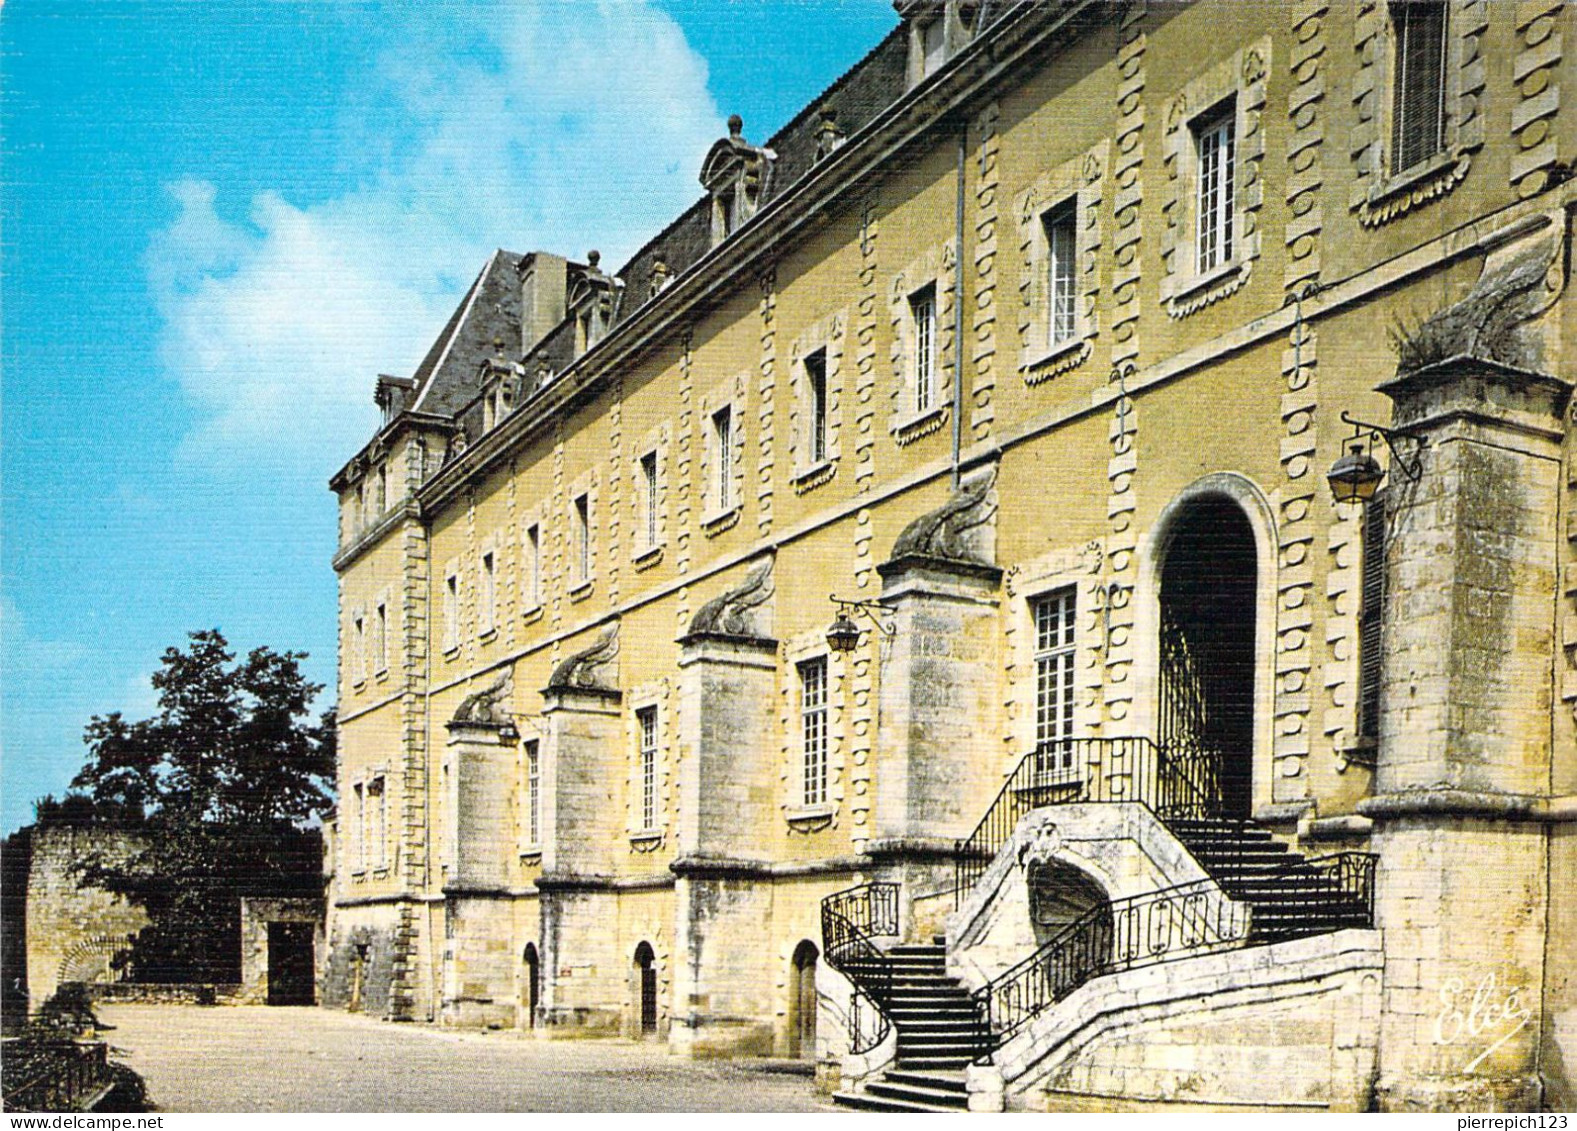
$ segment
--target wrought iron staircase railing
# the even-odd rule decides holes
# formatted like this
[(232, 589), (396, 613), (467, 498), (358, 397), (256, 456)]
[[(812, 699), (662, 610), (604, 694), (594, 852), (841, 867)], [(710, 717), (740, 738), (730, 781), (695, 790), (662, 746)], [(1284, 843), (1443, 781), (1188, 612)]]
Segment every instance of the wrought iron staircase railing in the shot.
[(1064, 927), (1034, 953), (974, 992), (997, 1046), (1037, 1016), (1097, 976), (1181, 957), (1236, 947), (1247, 937), (1250, 921), (1249, 906), (1224, 897), (1214, 880), (1195, 882), (1098, 905)]
[[(1160, 963), (1324, 933), (1340, 927), (1372, 927), (1375, 854), (1346, 852), (1313, 859), (1295, 857), (1271, 877), (1298, 874), (1298, 884), (1322, 910), (1269, 933), (1255, 932), (1255, 906), (1248, 900), (1234, 898), (1226, 886), (1214, 879), (1197, 881), (1098, 905), (1067, 925), (1031, 955), (974, 992), (978, 1012), (987, 1028), (986, 1039), (992, 1052), (1022, 1027), (1096, 977)], [(1333, 918), (1329, 912), (1333, 901), (1344, 910)]]
[(898, 898), (899, 884), (873, 881), (826, 897), (821, 906), (823, 953), (828, 963), (845, 975), (853, 987), (850, 1005), (850, 1053), (863, 1054), (881, 1043), (891, 1030), (891, 1019), (885, 1009), (892, 996), (894, 963), (889, 956), (875, 945), (874, 938), (899, 934)]
[(1205, 818), (1220, 808), (1219, 755), (1200, 747), (1165, 748), (1145, 736), (1066, 739), (1042, 744), (1023, 758), (969, 837), (955, 844), (954, 905), (974, 886), (1024, 815), (1037, 808), (1060, 803), (1135, 801), (1144, 803), (1161, 818)]

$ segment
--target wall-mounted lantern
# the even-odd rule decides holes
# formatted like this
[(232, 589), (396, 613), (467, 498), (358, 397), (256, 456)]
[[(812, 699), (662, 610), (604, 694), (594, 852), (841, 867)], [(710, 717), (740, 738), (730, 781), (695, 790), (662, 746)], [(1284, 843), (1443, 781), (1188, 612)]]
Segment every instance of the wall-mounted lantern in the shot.
[(829, 599), (838, 605), (838, 614), (826, 634), (828, 644), (832, 651), (842, 654), (850, 652), (857, 646), (861, 630), (852, 614), (864, 615), (885, 637), (895, 636), (896, 629), (880, 620), (875, 613), (893, 614), (896, 609), (879, 601), (867, 601), (844, 599), (831, 595)]
[[(1417, 482), (1421, 472), (1421, 450), (1425, 442), (1424, 437), (1407, 429), (1396, 429), (1359, 421), (1343, 410), (1340, 420), (1353, 426), (1353, 435), (1346, 442), (1346, 451), (1332, 466), (1327, 476), (1333, 499), (1339, 503), (1364, 503), (1373, 497), (1384, 477), (1385, 471), (1373, 455), (1373, 445), (1377, 439), (1383, 439), (1392, 454), (1393, 462), (1410, 481)], [(1411, 440), (1416, 444), (1411, 461), (1405, 459), (1395, 446), (1396, 438)]]

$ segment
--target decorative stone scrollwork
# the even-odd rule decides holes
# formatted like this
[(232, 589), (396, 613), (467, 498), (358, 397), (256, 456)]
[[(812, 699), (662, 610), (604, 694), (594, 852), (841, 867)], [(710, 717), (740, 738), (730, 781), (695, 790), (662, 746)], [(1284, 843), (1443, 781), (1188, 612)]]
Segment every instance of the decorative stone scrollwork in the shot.
[(1407, 373), (1453, 357), (1469, 357), (1529, 370), (1540, 370), (1543, 359), (1542, 341), (1525, 326), (1555, 303), (1566, 283), (1561, 220), (1538, 215), (1507, 234), (1506, 239), (1487, 256), (1482, 273), (1470, 292), (1461, 300), (1434, 313), (1414, 331), (1396, 333), (1400, 372)]
[(912, 521), (900, 534), (894, 545), (892, 558), (918, 557), (989, 566), (995, 565), (995, 520), (998, 508), (998, 499), (994, 487), (998, 468), (993, 464), (973, 474), (944, 505)]
[(619, 650), (619, 622), (615, 621), (607, 627), (598, 641), (590, 647), (565, 659), (554, 670), (549, 681), (548, 690), (571, 690), (618, 693), (616, 662)]
[(464, 697), (451, 720), (450, 725), (498, 727), (512, 725), (513, 721), (507, 709), (507, 704), (512, 691), (512, 669), (506, 668), (489, 686)]
[(1063, 851), (1063, 837), (1056, 823), (1043, 814), (1038, 815), (1032, 814), (1020, 828), (1017, 855), (1019, 866), (1026, 868), (1055, 861)]
[(689, 625), (689, 636), (704, 635), (769, 639), (769, 627), (764, 623), (765, 607), (774, 594), (773, 572), (775, 557), (769, 556), (755, 566), (741, 585), (709, 601), (695, 614)]

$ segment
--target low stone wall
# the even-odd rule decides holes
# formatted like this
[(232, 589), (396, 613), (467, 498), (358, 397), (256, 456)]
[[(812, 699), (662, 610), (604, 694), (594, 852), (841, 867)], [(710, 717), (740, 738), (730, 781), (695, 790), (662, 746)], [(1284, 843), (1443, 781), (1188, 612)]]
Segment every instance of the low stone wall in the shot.
[(86, 988), (91, 1000), (96, 1003), (131, 1004), (230, 1005), (242, 1003), (242, 986), (237, 983), (206, 983), (184, 984), (138, 983), (123, 982), (119, 983), (88, 983)]
[(1377, 1062), (1383, 969), (1380, 932), (1366, 930), (1349, 931), (1165, 963), (1095, 979), (1025, 1027), (1001, 1048), (990, 1069), (972, 1068), (972, 1090), (988, 1108), (1000, 1095), (1008, 1107), (1030, 1110), (1142, 1110), (1178, 1108), (1362, 1111), (1371, 1100)]

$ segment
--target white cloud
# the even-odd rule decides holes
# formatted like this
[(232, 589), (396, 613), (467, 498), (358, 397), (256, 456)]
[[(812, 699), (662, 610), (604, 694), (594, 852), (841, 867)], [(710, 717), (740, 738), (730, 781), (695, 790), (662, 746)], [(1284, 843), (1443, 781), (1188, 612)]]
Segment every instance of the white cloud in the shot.
[(616, 266), (700, 193), (695, 178), (701, 156), (723, 127), (706, 87), (706, 67), (669, 17), (643, 3), (433, 6), (393, 32), (395, 42), (355, 95), (338, 134), (345, 152), (323, 154), (325, 166), (366, 171), (354, 192), (302, 208), (260, 185), (243, 224), (220, 216), (212, 185), (191, 179), (170, 185), (180, 213), (150, 244), (147, 268), (164, 322), (161, 362), (202, 410), (187, 449), (203, 458), (305, 459), (326, 472), (365, 439), (373, 421), (370, 394), (376, 372), (410, 373), (493, 247), (545, 248), (576, 256), (595, 246)]

